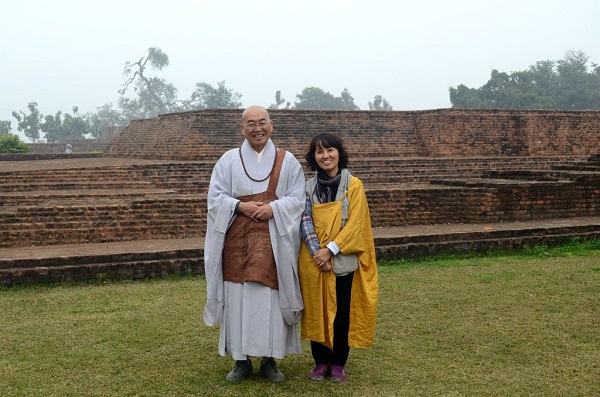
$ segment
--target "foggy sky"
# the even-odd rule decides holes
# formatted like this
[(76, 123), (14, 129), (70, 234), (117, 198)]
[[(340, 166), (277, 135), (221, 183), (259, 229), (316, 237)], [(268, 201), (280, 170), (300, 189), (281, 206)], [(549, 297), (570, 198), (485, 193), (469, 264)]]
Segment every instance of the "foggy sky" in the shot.
[(273, 104), (277, 89), (292, 104), (304, 87), (314, 86), (338, 96), (347, 87), (360, 108), (366, 110), (375, 95), (382, 95), (397, 110), (450, 108), (448, 89), (462, 84), (476, 88), (486, 83), (493, 68), (507, 73), (526, 69), (537, 61), (562, 59), (568, 50), (584, 51), (594, 63), (600, 63), (600, 2), (596, 0), (511, 0), (403, 1), (306, 0), (294, 2), (277, 0), (261, 1), (116, 1), (31, 0), (4, 2), (1, 8), (3, 17), (0, 26), (0, 120), (10, 120), (16, 133), (16, 121), (10, 113), (14, 110), (26, 111), (28, 102), (35, 101), (44, 115), (70, 111), (76, 105), (81, 113), (94, 112), (96, 108), (110, 102), (116, 106), (119, 90), (125, 79), (122, 73), (125, 61), (138, 61), (150, 47), (158, 47), (169, 55), (170, 65), (162, 71), (147, 71), (173, 83), (179, 90), (179, 99), (188, 99), (198, 81), (215, 85), (224, 79), (226, 87), (242, 94), (243, 106)]

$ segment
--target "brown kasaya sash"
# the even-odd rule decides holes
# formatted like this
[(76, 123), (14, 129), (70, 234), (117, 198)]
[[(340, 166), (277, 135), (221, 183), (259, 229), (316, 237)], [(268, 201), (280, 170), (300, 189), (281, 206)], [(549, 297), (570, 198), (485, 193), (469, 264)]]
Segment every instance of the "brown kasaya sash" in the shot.
[[(240, 213), (236, 217), (226, 233), (223, 254), (223, 280), (238, 283), (243, 283), (247, 281), (257, 281), (270, 288), (278, 290), (278, 283), (277, 270), (269, 232), (269, 221), (256, 222)], [(275, 195), (285, 154), (285, 150), (278, 149), (275, 162), (271, 172), (268, 186), (265, 192), (238, 197), (241, 202), (256, 201), (261, 201), (266, 204), (279, 198)]]

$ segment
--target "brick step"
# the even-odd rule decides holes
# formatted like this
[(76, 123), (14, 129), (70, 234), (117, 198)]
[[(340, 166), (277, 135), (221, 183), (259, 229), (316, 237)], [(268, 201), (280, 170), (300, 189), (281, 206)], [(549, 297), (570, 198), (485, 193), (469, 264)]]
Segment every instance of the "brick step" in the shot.
[(4, 234), (11, 234), (20, 231), (34, 230), (39, 233), (43, 233), (46, 230), (50, 231), (55, 230), (74, 230), (86, 228), (89, 229), (114, 227), (115, 228), (125, 228), (143, 225), (150, 229), (154, 229), (172, 224), (179, 224), (186, 225), (193, 222), (197, 226), (201, 218), (191, 218), (189, 212), (180, 211), (164, 214), (140, 214), (144, 216), (111, 216), (108, 220), (102, 217), (92, 218), (82, 218), (72, 217), (68, 219), (63, 218), (53, 219), (24, 219), (20, 221), (16, 220), (12, 222), (5, 220), (1, 223), (11, 229), (0, 231), (0, 237)]
[(178, 168), (174, 169), (166, 167), (164, 168), (142, 168), (134, 170), (130, 169), (124, 170), (120, 168), (106, 167), (100, 172), (83, 168), (75, 171), (63, 172), (53, 169), (33, 171), (18, 171), (10, 173), (3, 173), (0, 177), (0, 183), (9, 182), (17, 180), (34, 181), (44, 181), (49, 180), (53, 181), (74, 180), (81, 180), (128, 179), (141, 179), (149, 177), (163, 177), (186, 178), (195, 177), (194, 173), (210, 173), (215, 163), (211, 161), (210, 166)]
[[(352, 175), (362, 178), (382, 179), (383, 178), (402, 178), (407, 180), (414, 179), (421, 179), (449, 176), (457, 178), (464, 177), (489, 177), (494, 178), (495, 176), (488, 174), (492, 172), (502, 173), (504, 171), (508, 172), (510, 168), (498, 168), (492, 171), (491, 170), (474, 168), (455, 168), (451, 167), (445, 168), (419, 168), (405, 169), (400, 167), (396, 168), (378, 168), (374, 167), (370, 169), (356, 167), (351, 170)], [(549, 174), (554, 173), (559, 175), (559, 171), (549, 170), (539, 170), (540, 174), (544, 173)], [(306, 172), (307, 177), (312, 176), (314, 172)], [(568, 175), (566, 172), (564, 175)]]
[[(99, 178), (107, 176), (110, 177), (124, 177), (128, 178), (132, 177), (148, 175), (163, 175), (167, 174), (184, 175), (186, 172), (193, 171), (213, 170), (214, 162), (209, 162), (196, 161), (192, 162), (168, 163), (128, 164), (120, 166), (113, 166), (109, 164), (100, 167), (98, 166), (62, 168), (60, 163), (50, 163), (47, 168), (17, 171), (0, 171), (0, 182), (15, 177), (24, 177), (37, 178), (56, 177), (57, 179), (72, 178)], [(98, 161), (104, 160), (108, 162), (111, 159), (98, 159)]]
[[(366, 188), (373, 188), (377, 185), (392, 185), (396, 184), (399, 188), (404, 184), (430, 183), (437, 184), (441, 183), (449, 185), (443, 181), (457, 180), (455, 181), (466, 180), (511, 180), (534, 181), (542, 182), (547, 181), (557, 181), (570, 182), (569, 178), (565, 176), (561, 178), (551, 179), (538, 178), (530, 177), (532, 178), (495, 177), (483, 175), (484, 173), (476, 171), (470, 174), (463, 172), (459, 173), (450, 171), (446, 172), (425, 172), (421, 173), (413, 171), (412, 173), (364, 173), (360, 171), (351, 173), (361, 179)], [(456, 177), (457, 174), (462, 176)]]
[[(372, 223), (374, 227), (402, 226), (429, 223), (439, 223), (526, 220), (528, 219), (593, 215), (599, 199), (593, 193), (595, 181), (590, 182), (585, 189), (572, 190), (560, 196), (553, 194), (557, 182), (515, 181), (498, 181), (490, 186), (480, 187), (488, 180), (473, 182), (458, 180), (455, 184), (460, 186), (404, 183), (397, 186), (385, 185), (374, 185), (366, 189), (371, 208)], [(94, 199), (90, 202), (70, 203), (66, 201), (57, 205), (22, 207), (0, 207), (0, 230), (18, 230), (20, 223), (58, 224), (68, 221), (79, 228), (106, 223), (108, 219), (117, 222), (143, 224), (149, 229), (148, 233), (156, 233), (153, 229), (158, 228), (169, 219), (181, 219), (185, 224), (190, 219), (198, 222), (198, 229), (203, 232), (205, 227), (206, 201), (202, 195), (156, 195), (133, 200)], [(565, 187), (568, 182), (560, 182)]]
[[(138, 196), (131, 200), (127, 200), (119, 194), (111, 196), (104, 197), (105, 201), (96, 200), (93, 195), (89, 195), (91, 200), (85, 201), (75, 200), (84, 204), (71, 206), (63, 205), (46, 205), (44, 201), (35, 206), (20, 207), (19, 211), (24, 214), (28, 214), (58, 212), (65, 213), (71, 211), (79, 213), (85, 212), (87, 207), (91, 210), (99, 210), (105, 207), (110, 209), (116, 207), (126, 208), (130, 207), (134, 209), (169, 207), (170, 206), (184, 206), (190, 203), (200, 203), (205, 201), (205, 199), (194, 195), (175, 193), (171, 193), (163, 194), (158, 193), (148, 195)], [(119, 193), (124, 191), (118, 190)]]
[(186, 204), (192, 203), (197, 205), (202, 203), (196, 200), (187, 200), (187, 202), (170, 200), (167, 198), (160, 202), (148, 202), (138, 203), (136, 199), (130, 200), (105, 198), (104, 200), (94, 199), (72, 203), (66, 202), (67, 205), (55, 204), (21, 207), (17, 207), (19, 215), (25, 217), (34, 217), (39, 216), (41, 220), (56, 214), (58, 220), (61, 216), (100, 215), (98, 216), (111, 215), (121, 215), (129, 213), (136, 215), (147, 213), (154, 213), (158, 210), (165, 212), (184, 212), (188, 213), (190, 208)]
[(47, 170), (43, 171), (38, 171), (34, 174), (30, 174), (25, 172), (15, 172), (9, 176), (0, 176), (0, 184), (52, 183), (65, 183), (69, 182), (78, 183), (86, 183), (103, 181), (126, 180), (146, 180), (143, 176), (132, 173), (125, 173), (114, 170), (99, 173), (83, 170), (76, 173), (57, 173), (58, 170)]
[[(88, 174), (97, 175), (107, 174), (109, 171), (113, 171), (117, 174), (125, 175), (130, 174), (133, 169), (134, 165), (122, 166), (114, 166), (108, 165), (100, 167), (92, 165), (88, 167), (76, 167), (57, 169), (55, 175), (76, 176), (82, 173), (82, 171), (87, 171)], [(42, 175), (47, 171), (44, 169), (31, 169), (26, 171), (22, 171), (23, 175), (36, 176)], [(0, 177), (4, 177), (9, 176), (9, 173), (4, 171), (0, 171)], [(51, 164), (57, 164), (56, 162)]]
[(575, 217), (573, 218), (547, 219), (543, 220), (491, 223), (468, 223), (433, 225), (420, 225), (401, 227), (377, 228), (373, 231), (378, 259), (387, 259), (424, 257), (442, 253), (453, 253), (482, 252), (501, 249), (511, 251), (517, 249), (539, 245), (559, 245), (575, 237), (587, 240), (600, 238), (600, 217)]
[(562, 170), (583, 171), (585, 171), (600, 172), (600, 164), (581, 163), (581, 164), (564, 165), (560, 165), (553, 167), (553, 169)]
[(186, 225), (192, 222), (200, 222), (201, 217), (192, 217), (190, 213), (179, 212), (162, 216), (153, 214), (134, 214), (135, 216), (115, 216), (110, 219), (104, 219), (100, 216), (93, 218), (82, 218), (73, 217), (69, 219), (55, 218), (39, 219), (25, 219), (21, 222), (15, 221), (14, 223), (3, 220), (2, 225), (4, 230), (0, 230), (0, 236), (22, 231), (34, 230), (40, 233), (45, 230), (60, 230), (91, 229), (99, 227), (117, 227), (119, 228), (143, 226), (150, 230), (172, 224), (178, 224)]
[[(115, 279), (136, 279), (154, 277), (163, 277), (169, 274), (203, 274), (203, 237), (176, 239), (155, 239), (85, 244), (54, 245), (42, 247), (0, 248), (0, 285), (8, 286), (33, 283)], [(600, 217), (582, 217), (521, 222), (463, 224), (418, 225), (407, 227), (377, 228), (373, 230), (378, 259), (395, 259), (411, 257), (423, 257), (443, 253), (484, 252), (497, 249), (513, 250), (541, 244), (550, 246), (563, 243), (572, 238), (593, 239), (600, 238)]]
[(66, 153), (62, 153), (62, 148), (60, 153), (39, 153), (35, 152), (27, 153), (0, 153), (0, 161), (26, 161), (49, 160), (61, 160), (84, 159), (82, 158), (89, 159), (100, 158), (104, 157), (103, 153), (75, 153), (68, 155)]
[[(441, 169), (446, 175), (414, 180), (406, 180), (399, 177), (405, 172), (397, 171), (398, 176), (388, 173), (390, 179), (376, 179), (379, 175), (363, 177), (371, 211), (373, 227), (402, 226), (429, 223), (438, 223), (502, 221), (597, 215), (600, 202), (597, 192), (600, 174), (553, 170), (525, 170), (489, 172), (491, 181), (484, 178), (477, 180), (455, 178), (446, 174), (455, 159), (405, 159), (411, 162), (433, 163), (445, 166)], [(72, 199), (62, 197), (33, 200), (26, 205), (15, 203), (0, 206), (0, 230), (20, 230), (18, 223), (39, 223), (35, 227), (27, 226), (24, 233), (59, 225), (66, 228), (61, 222), (74, 222), (67, 226), (82, 229), (91, 225), (104, 225), (107, 219), (131, 225), (127, 222), (146, 222), (147, 232), (137, 231), (142, 236), (163, 235), (160, 227), (167, 219), (198, 220), (198, 234), (205, 231), (206, 195), (207, 185), (197, 184), (186, 175), (180, 179), (191, 184), (188, 188), (172, 188), (176, 193), (147, 195), (131, 198), (123, 195), (96, 197), (76, 196)], [(140, 164), (143, 160), (105, 158), (106, 169), (116, 169), (115, 165), (136, 169), (154, 182), (154, 186), (158, 187), (166, 178), (160, 170), (190, 169), (196, 162), (151, 162)], [(56, 167), (78, 166), (78, 170), (99, 169), (100, 159), (90, 159), (85, 162), (71, 162), (39, 161), (28, 164), (3, 163), (4, 169), (18, 174), (27, 169), (44, 170), (49, 176)], [(77, 231), (71, 235), (63, 234), (65, 244), (72, 235), (77, 242), (86, 241), (80, 235), (94, 233)], [(27, 196), (26, 192), (9, 194), (0, 189), (0, 197), (14, 195)], [(478, 164), (481, 158), (459, 160), (469, 164)], [(35, 244), (45, 244), (39, 235), (33, 235)], [(429, 184), (431, 179), (446, 181), (441, 185)], [(396, 159), (388, 156), (380, 161), (387, 164)], [(117, 240), (116, 231), (107, 231), (113, 240)], [(522, 158), (514, 158), (515, 166), (521, 166)], [(65, 190), (47, 190), (49, 195)], [(130, 239), (132, 232), (128, 232), (123, 238)], [(74, 188), (76, 192), (85, 193), (84, 189)], [(420, 175), (421, 170), (415, 169), (415, 175)], [(156, 188), (148, 188), (148, 192), (155, 192)], [(88, 162), (96, 167), (85, 167)], [(208, 170), (207, 163), (200, 164)], [(31, 195), (40, 193), (32, 190)], [(52, 238), (52, 244), (59, 240)], [(135, 190), (143, 191), (146, 187)], [(125, 188), (116, 190), (123, 192)]]
[(550, 169), (510, 170), (490, 170), (484, 171), (483, 176), (493, 178), (509, 178), (533, 180), (573, 180), (578, 178), (581, 176), (596, 176), (600, 175), (596, 172), (584, 172), (577, 170), (561, 169), (554, 167)]
[(202, 252), (203, 239), (199, 238), (167, 240), (138, 240), (134, 242), (99, 243), (58, 245), (45, 248), (43, 252), (35, 248), (27, 247), (18, 250), (10, 249), (3, 249), (4, 257), (0, 259), (0, 269), (42, 267), (50, 268), (64, 266), (87, 265), (101, 263), (142, 261), (162, 259), (179, 258), (198, 258)]
[(572, 184), (572, 181), (548, 181), (530, 180), (508, 179), (477, 178), (476, 178), (462, 178), (458, 179), (433, 179), (429, 182), (432, 184), (441, 185), (456, 186), (474, 188), (492, 188), (500, 186), (504, 187), (513, 186), (517, 187), (534, 186), (547, 186)]
[[(122, 175), (129, 174), (133, 166), (134, 165), (118, 166), (112, 166), (108, 164), (101, 166), (92, 165), (83, 167), (79, 166), (67, 168), (61, 168), (60, 165), (65, 165), (60, 162), (45, 161), (44, 164), (50, 166), (50, 168), (54, 170), (53, 174), (57, 175), (72, 176), (77, 176), (84, 173), (95, 175), (100, 175), (109, 173), (109, 171)], [(18, 172), (23, 175), (36, 176), (44, 175), (49, 170), (45, 168), (38, 169), (29, 169)], [(6, 171), (2, 170), (0, 173), (0, 178), (10, 177), (12, 172), (13, 171)], [(96, 161), (101, 161), (104, 159), (99, 159)]]
[(570, 181), (573, 176), (573, 173), (564, 171), (559, 171), (553, 168), (546, 170), (535, 169), (527, 170), (485, 170), (482, 175), (483, 178), (498, 179), (512, 179), (536, 181)]
[(154, 212), (158, 210), (168, 213), (171, 209), (184, 210), (195, 208), (201, 204), (203, 208), (207, 205), (200, 200), (182, 200), (179, 198), (169, 198), (169, 195), (156, 194), (159, 198), (154, 201), (142, 201), (149, 196), (94, 196), (74, 198), (66, 198), (62, 201), (60, 197), (56, 197), (31, 205), (24, 205), (0, 207), (0, 210), (7, 212), (17, 213), (19, 217), (28, 218), (40, 217), (41, 220), (54, 215), (58, 217), (63, 216), (76, 216), (94, 214), (102, 215), (106, 214), (132, 212)]
[[(210, 176), (215, 161), (194, 161), (196, 162), (157, 164), (134, 164), (121, 167), (93, 167), (45, 170), (13, 172), (0, 172), (0, 183), (7, 183), (21, 179), (28, 181), (39, 180), (43, 182), (52, 181), (62, 181), (108, 179), (120, 179), (137, 180), (149, 177), (164, 178), (194, 178), (198, 175)], [(509, 158), (441, 158), (395, 157), (384, 156), (372, 158), (365, 160), (359, 158), (351, 161), (353, 170), (388, 170), (392, 172), (401, 170), (438, 169), (454, 172), (458, 169), (466, 170), (504, 167), (513, 168), (521, 166), (529, 168), (534, 164), (549, 166), (568, 162), (571, 158)]]
[(37, 283), (71, 282), (116, 279), (139, 279), (168, 276), (173, 274), (180, 275), (203, 273), (202, 256), (199, 239), (183, 239), (179, 240), (149, 240), (136, 242), (133, 248), (130, 243), (88, 244), (51, 247), (46, 256), (34, 255), (0, 259), (0, 286), (10, 286)]
[(570, 164), (575, 161), (573, 157), (568, 157), (564, 158), (556, 156), (550, 158), (530, 156), (526, 157), (443, 157), (439, 158), (433, 157), (410, 157), (386, 156), (372, 159), (363, 157), (354, 159), (350, 159), (352, 167), (357, 166), (383, 165), (390, 166), (406, 166), (411, 168), (434, 167), (445, 167), (449, 166), (456, 167), (462, 166), (466, 167), (477, 166), (479, 167), (483, 165), (484, 168), (490, 165), (504, 165), (513, 167), (521, 165), (529, 166), (536, 164), (547, 166), (555, 164)]
[(111, 225), (142, 224), (152, 227), (154, 223), (159, 222), (196, 220), (202, 218), (194, 214), (204, 214), (203, 212), (197, 211), (191, 211), (187, 208), (177, 208), (166, 211), (132, 211), (126, 208), (119, 211), (109, 211), (105, 209), (98, 211), (91, 210), (80, 213), (50, 213), (46, 215), (29, 216), (23, 215), (18, 212), (7, 213), (2, 213), (0, 220), (0, 224), (6, 230), (0, 230), (0, 233), (15, 230), (20, 230), (32, 229), (43, 227), (54, 228), (67, 228), (72, 227), (76, 228), (82, 225), (89, 227), (93, 227), (101, 225)]
[(550, 219), (530, 221), (493, 223), (481, 223), (471, 224), (467, 223), (436, 225), (418, 225), (402, 227), (377, 228), (373, 230), (374, 237), (380, 245), (403, 245), (411, 243), (449, 242), (464, 241), (486, 240), (500, 238), (512, 238), (524, 236), (541, 236), (596, 232), (600, 230), (600, 217), (581, 217), (577, 218)]
[(537, 246), (541, 245), (552, 246), (563, 244), (576, 237), (585, 240), (594, 240), (600, 238), (600, 227), (588, 232), (578, 230), (571, 233), (565, 233), (538, 235), (510, 235), (503, 237), (478, 238), (473, 240), (465, 239), (458, 240), (419, 242), (400, 244), (385, 244), (385, 242), (380, 242), (376, 250), (379, 259), (418, 258), (441, 254), (455, 254), (475, 252), (487, 252), (497, 250), (501, 250), (512, 251), (518, 249)]
[(209, 175), (205, 178), (197, 178), (194, 180), (187, 181), (175, 180), (165, 180), (155, 181), (155, 187), (163, 189), (172, 189), (182, 193), (188, 193), (206, 191), (208, 190), (209, 182)]
[(136, 175), (113, 173), (106, 173), (101, 175), (97, 175), (90, 173), (86, 174), (83, 172), (73, 175), (56, 174), (50, 170), (45, 172), (34, 175), (29, 175), (18, 172), (9, 177), (0, 177), (0, 184), (21, 184), (54, 183), (66, 183), (70, 182), (77, 183), (86, 183), (103, 181), (142, 180), (146, 180)]
[[(116, 189), (128, 187), (134, 188), (139, 187), (170, 189), (174, 189), (184, 192), (195, 192), (201, 189), (207, 190), (210, 179), (211, 171), (204, 174), (197, 173), (178, 176), (161, 176), (126, 179), (116, 178), (104, 181), (72, 180), (49, 180), (42, 182), (19, 182), (15, 181), (0, 183), (4, 191), (22, 192), (38, 190), (92, 189)], [(412, 170), (408, 172), (402, 172), (402, 169), (392, 169), (382, 166), (369, 169), (357, 167), (351, 172), (366, 183), (374, 183), (387, 182), (392, 183), (418, 181), (427, 181), (432, 178), (438, 178), (451, 175), (456, 175), (456, 170), (442, 170), (433, 167), (427, 170)], [(312, 171), (306, 170), (307, 177), (313, 175)], [(480, 171), (475, 171), (479, 175)]]
[(126, 227), (112, 228), (98, 228), (94, 229), (86, 228), (28, 230), (14, 231), (0, 231), (0, 248), (10, 248), (34, 246), (48, 246), (67, 243), (72, 244), (83, 244), (91, 242), (107, 242), (130, 241), (141, 239), (162, 239), (198, 237), (200, 233), (197, 222), (189, 224), (182, 224), (182, 222), (173, 222), (173, 223), (161, 225), (156, 225), (152, 228), (142, 225), (134, 225)]
[(182, 175), (153, 173), (146, 175), (129, 176), (111, 175), (96, 178), (92, 177), (83, 178), (67, 177), (62, 178), (52, 175), (52, 171), (47, 171), (46, 178), (42, 175), (35, 179), (22, 176), (15, 172), (15, 178), (7, 178), (4, 180), (0, 180), (0, 185), (3, 192), (12, 191), (53, 190), (80, 189), (92, 189), (149, 188), (154, 187), (166, 189), (169, 188), (176, 188), (188, 190), (193, 190), (208, 185), (212, 169), (207, 171), (187, 170)]
[[(0, 181), (0, 186), (8, 188), (14, 186), (20, 189), (29, 191), (39, 186), (41, 190), (55, 190), (64, 186), (64, 189), (86, 188), (87, 189), (96, 187), (101, 188), (110, 188), (113, 186), (122, 186), (128, 183), (133, 187), (136, 185), (143, 186), (151, 186), (154, 182), (153, 178), (143, 177), (145, 178), (125, 177), (120, 177), (88, 178), (69, 178), (61, 179), (52, 177), (48, 174), (48, 178), (41, 178), (38, 180), (30, 180), (26, 178), (16, 178), (6, 181)], [(174, 179), (172, 178), (164, 178), (167, 179)]]
[(400, 173), (392, 174), (366, 174), (359, 172), (353, 172), (352, 175), (360, 179), (367, 188), (373, 187), (377, 185), (396, 185), (400, 186), (407, 184), (423, 183), (424, 184), (429, 183), (431, 179), (448, 177), (452, 174), (424, 174), (420, 175), (416, 174), (404, 174)]
[(16, 183), (6, 183), (2, 184), (3, 192), (21, 192), (43, 190), (62, 190), (85, 189), (90, 189), (94, 190), (103, 189), (118, 189), (131, 188), (135, 189), (144, 188), (154, 188), (155, 186), (152, 182), (148, 181), (116, 180), (107, 180), (105, 181), (86, 181), (76, 182), (72, 181), (54, 182)]
[(140, 189), (128, 188), (126, 189), (112, 189), (62, 190), (42, 191), (20, 192), (0, 193), (0, 207), (38, 205), (42, 203), (46, 206), (56, 202), (56, 205), (79, 205), (91, 199), (96, 203), (106, 200), (129, 200), (131, 201), (151, 195), (165, 195), (177, 193), (172, 189)]

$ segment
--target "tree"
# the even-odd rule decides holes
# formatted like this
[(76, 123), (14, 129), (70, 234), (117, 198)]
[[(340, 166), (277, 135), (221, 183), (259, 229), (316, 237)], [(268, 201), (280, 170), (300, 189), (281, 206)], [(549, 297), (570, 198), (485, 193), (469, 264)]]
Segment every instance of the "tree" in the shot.
[(461, 84), (457, 89), (450, 88), (450, 96), (453, 106), (467, 108), (494, 108), (539, 109), (550, 109), (556, 107), (552, 97), (534, 82), (534, 76), (530, 71), (516, 72), (509, 74), (492, 70), (491, 77), (489, 81), (483, 86), (478, 89), (470, 89)]
[(0, 120), (0, 136), (6, 135), (11, 133), (11, 121), (8, 121)]
[(90, 130), (90, 123), (87, 115), (78, 115), (78, 107), (73, 107), (73, 114), (65, 114), (63, 121), (62, 135), (59, 141), (65, 141), (71, 139), (85, 139), (85, 136), (89, 134)]
[(296, 95), (297, 99), (294, 105), (294, 109), (319, 110), (359, 110), (358, 106), (354, 104), (354, 99), (346, 88), (342, 93), (340, 97), (336, 97), (330, 93), (316, 87), (306, 87), (301, 93)]
[(346, 87), (344, 89), (341, 94), (340, 98), (341, 102), (342, 110), (359, 110), (359, 107), (354, 103), (354, 99)]
[(49, 115), (44, 117), (45, 122), (41, 124), (41, 129), (45, 134), (46, 141), (50, 143), (61, 142), (66, 142), (73, 139), (85, 139), (85, 137), (90, 131), (90, 122), (88, 119), (88, 115), (78, 115), (78, 107), (73, 107), (73, 114), (63, 114), (62, 111), (57, 111), (56, 115)]
[[(174, 85), (161, 78), (148, 76), (147, 69), (161, 70), (169, 64), (169, 59), (166, 53), (156, 47), (150, 47), (148, 51), (148, 55), (141, 58), (136, 62), (126, 62), (124, 70), (124, 74), (129, 77), (124, 84), (124, 88), (119, 91), (121, 95), (118, 102), (123, 118), (127, 120), (149, 118), (165, 113), (210, 108), (239, 108), (242, 104), (240, 100), (242, 95), (226, 87), (224, 81), (218, 82), (216, 87), (206, 83), (196, 83), (196, 89), (188, 100), (179, 100), (177, 96), (177, 90)], [(132, 83), (137, 97), (132, 98), (124, 97), (127, 90)]]
[(224, 80), (217, 83), (217, 88), (207, 83), (196, 83), (196, 90), (191, 95), (190, 101), (185, 103), (185, 108), (192, 110), (199, 109), (239, 108), (243, 105), (239, 100), (243, 96), (240, 94), (235, 92), (231, 89), (226, 89)]
[(61, 134), (62, 118), (62, 111), (57, 111), (55, 115), (49, 115), (44, 117), (44, 121), (41, 125), (41, 129), (45, 134), (46, 142), (51, 143), (56, 142)]
[(89, 130), (92, 137), (99, 138), (101, 135), (103, 128), (115, 126), (124, 126), (128, 125), (130, 121), (123, 113), (116, 109), (114, 109), (112, 103), (109, 103), (97, 108), (95, 113), (91, 113), (88, 117), (90, 126)]
[(31, 150), (29, 146), (20, 139), (18, 135), (8, 133), (10, 134), (0, 135), (0, 153), (27, 153)]
[(556, 88), (556, 75), (554, 71), (555, 65), (554, 61), (546, 60), (544, 61), (539, 61), (534, 65), (530, 66), (529, 71), (531, 74), (533, 84), (534, 84), (545, 92), (550, 96), (555, 96)]
[[(36, 102), (32, 102), (28, 104), (29, 115), (22, 111), (18, 113), (15, 111), (11, 112), (18, 122), (18, 131), (24, 131), (26, 136), (30, 138), (35, 142), (40, 139), (40, 131), (44, 133), (45, 140), (50, 143), (59, 142), (63, 142), (73, 139), (86, 139), (86, 136), (92, 133), (92, 113), (79, 114), (77, 105), (72, 108), (72, 114), (65, 113), (60, 110), (53, 115), (49, 115), (45, 116), (38, 111)], [(10, 130), (10, 122), (8, 122), (8, 127)], [(95, 136), (99, 136), (98, 132)]]
[[(289, 101), (285, 102), (287, 101), (281, 97), (281, 91), (276, 91), (275, 100), (276, 100), (275, 104), (270, 105), (268, 109), (281, 109), (279, 108), (289, 109), (291, 105)], [(281, 106), (285, 103), (285, 107)]]
[(600, 65), (596, 64), (597, 63), (592, 63), (592, 68), (593, 68), (592, 72), (593, 78), (593, 88), (594, 92), (600, 96)]
[(509, 73), (492, 70), (490, 78), (486, 84), (479, 88), (469, 88), (462, 84), (455, 88), (449, 87), (450, 99), (453, 107), (472, 108), (504, 108), (527, 109), (600, 109), (600, 75), (594, 70), (588, 72), (587, 63), (590, 57), (579, 51), (569, 51), (561, 61), (539, 61), (526, 70)]
[(301, 93), (296, 95), (297, 100), (295, 101), (294, 108), (297, 109), (305, 109), (309, 110), (318, 109), (333, 109), (335, 106), (335, 97), (331, 94), (322, 90), (322, 89), (315, 87), (305, 87)]
[[(177, 98), (177, 90), (172, 84), (161, 78), (147, 76), (146, 71), (147, 67), (156, 70), (160, 70), (169, 65), (169, 60), (168, 55), (158, 48), (152, 47), (148, 49), (148, 55), (135, 62), (126, 62), (124, 72), (124, 76), (131, 76), (123, 83), (124, 88), (120, 90), (119, 106), (124, 114), (129, 120), (134, 119), (154, 117), (159, 114), (162, 114), (179, 110)], [(128, 88), (133, 83), (134, 90), (137, 94), (137, 98), (128, 98), (124, 96)]]
[(13, 110), (12, 115), (18, 120), (17, 126), (17, 130), (22, 132), (35, 143), (40, 137), (40, 123), (43, 117), (37, 108), (37, 102), (32, 102), (28, 104), (29, 114), (27, 114), (22, 111), (17, 112)]
[[(129, 98), (121, 95), (118, 100), (118, 105), (121, 110), (123, 115), (129, 120), (155, 117), (159, 114), (164, 114), (181, 110), (177, 103), (177, 89), (170, 83), (163, 79), (154, 77), (147, 80), (153, 89), (149, 89), (144, 81), (140, 80), (136, 83), (134, 90), (137, 94), (137, 98)], [(160, 102), (156, 100), (159, 98)]]
[(595, 78), (593, 72), (588, 74), (587, 65), (589, 58), (584, 52), (568, 51), (563, 59), (556, 62), (556, 72), (558, 76), (557, 90), (559, 95), (557, 95), (557, 107), (563, 109), (587, 109), (600, 107), (600, 96), (593, 90)]
[(377, 110), (390, 111), (392, 110), (392, 106), (387, 102), (387, 100), (380, 95), (375, 95), (373, 102), (368, 103), (370, 111), (371, 110)]

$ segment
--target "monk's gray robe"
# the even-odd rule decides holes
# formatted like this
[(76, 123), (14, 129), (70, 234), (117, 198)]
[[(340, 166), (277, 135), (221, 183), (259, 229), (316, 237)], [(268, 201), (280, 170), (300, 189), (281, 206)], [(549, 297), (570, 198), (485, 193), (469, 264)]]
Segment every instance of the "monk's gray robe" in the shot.
[[(234, 212), (238, 197), (263, 192), (267, 189), (269, 178), (262, 182), (252, 181), (244, 171), (237, 147), (228, 151), (220, 158), (213, 169), (208, 195), (207, 228), (204, 251), (205, 269), (207, 284), (207, 299), (204, 315), (205, 324), (212, 326), (221, 323), (219, 349), (221, 355), (231, 354), (235, 360), (242, 360), (249, 356), (262, 356), (282, 358), (287, 354), (301, 353), (297, 324), (300, 320), (303, 308), (298, 276), (298, 256), (300, 241), (300, 222), (305, 203), (304, 176), (301, 165), (291, 153), (287, 152), (284, 159), (276, 192), (278, 199), (272, 202), (273, 216), (269, 221), (269, 231), (278, 273), (279, 290), (274, 290), (257, 282), (249, 281), (242, 284), (223, 281), (222, 264), (222, 253), (226, 231), (236, 216)], [(273, 165), (275, 153), (275, 145), (269, 139), (259, 164), (256, 154), (247, 141), (242, 144), (242, 153), (248, 174), (258, 181), (268, 176)]]

